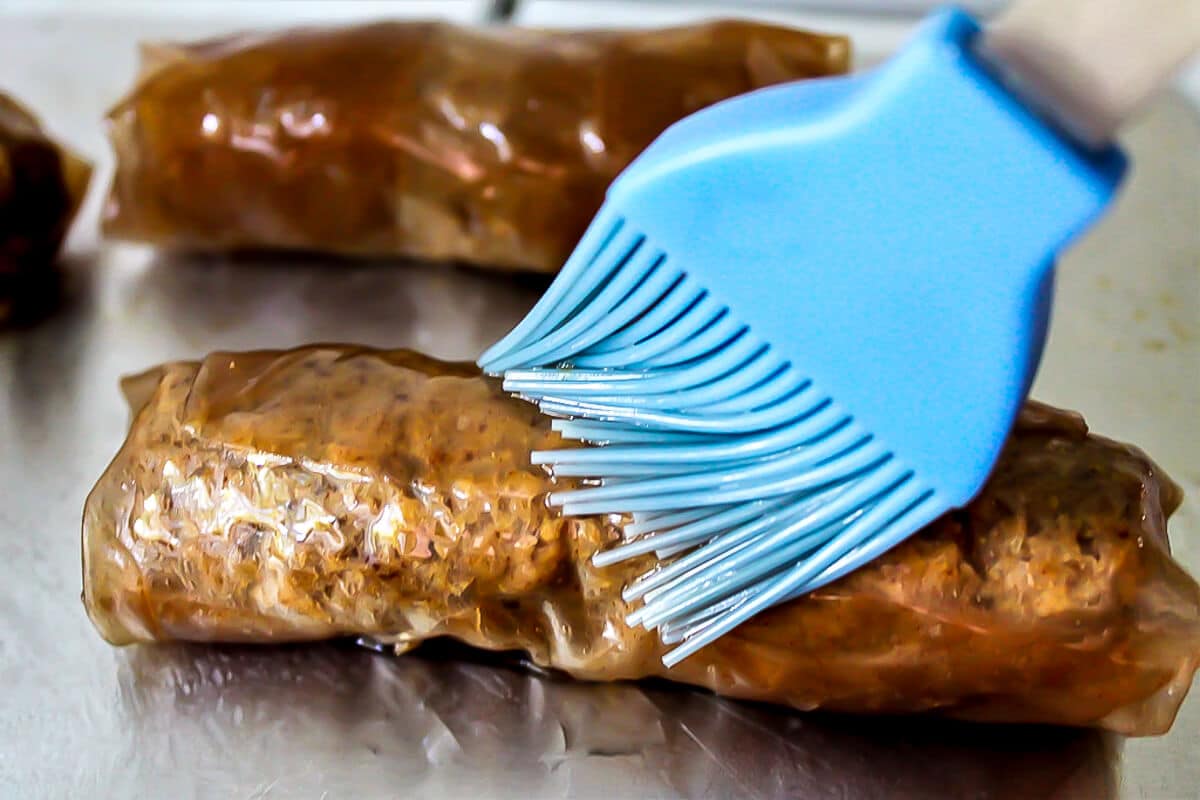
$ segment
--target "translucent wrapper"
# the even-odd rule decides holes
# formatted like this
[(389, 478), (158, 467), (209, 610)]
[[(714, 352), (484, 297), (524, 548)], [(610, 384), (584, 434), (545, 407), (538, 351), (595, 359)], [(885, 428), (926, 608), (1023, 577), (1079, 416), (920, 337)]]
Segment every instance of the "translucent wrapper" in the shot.
[(472, 367), (438, 362), (410, 352), (323, 346), (284, 352), (216, 353), (201, 362), (169, 364), (125, 381), (136, 414), (126, 442), (87, 500), (83, 523), (84, 599), (96, 627), (112, 643), (164, 640), (270, 642), (362, 636), (406, 648), (431, 637), (449, 636), (484, 649), (525, 651), (534, 663), (594, 680), (664, 677), (731, 695), (798, 707), (868, 712), (939, 711), (963, 718), (1100, 726), (1132, 735), (1166, 731), (1200, 661), (1200, 588), (1169, 555), (1164, 516), (1178, 504), (1179, 491), (1140, 451), (1089, 435), (1079, 417), (1036, 405), (1027, 408), (986, 490), (966, 509), (947, 516), (869, 566), (822, 590), (764, 613), (671, 670), (662, 667), (657, 636), (625, 625), (620, 589), (648, 560), (597, 570), (589, 559), (618, 537), (620, 518), (560, 518), (543, 502), (552, 480), (528, 462), (531, 449), (564, 445), (533, 406), (511, 399)]
[(58, 274), (51, 268), (55, 257), (86, 191), (91, 169), (89, 164), (51, 139), (41, 128), (37, 119), (31, 112), (9, 96), (0, 92), (0, 326), (27, 321), (41, 314), (58, 295)]
[(552, 32), (509, 28), (471, 29), (440, 23), (385, 23), (351, 28), (250, 35), (189, 45), (158, 45), (145, 48), (143, 76), (133, 92), (109, 113), (109, 127), (118, 167), (103, 218), (109, 235), (184, 249), (290, 249), (457, 260), (511, 269), (556, 272), (602, 202), (605, 189), (621, 169), (673, 121), (717, 101), (772, 83), (845, 72), (850, 54), (846, 39), (753, 23), (719, 22), (691, 27), (643, 31)]

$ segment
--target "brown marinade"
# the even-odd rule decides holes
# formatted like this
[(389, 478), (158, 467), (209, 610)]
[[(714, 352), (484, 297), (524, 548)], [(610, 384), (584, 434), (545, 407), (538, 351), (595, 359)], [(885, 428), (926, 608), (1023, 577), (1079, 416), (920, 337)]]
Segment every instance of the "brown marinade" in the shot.
[(734, 696), (810, 708), (871, 712), (936, 711), (971, 719), (1094, 725), (1132, 734), (1158, 734), (1169, 727), (1200, 659), (1200, 588), (1169, 555), (1164, 518), (1179, 503), (1179, 490), (1138, 450), (1090, 435), (1080, 417), (1037, 405), (1027, 407), (986, 490), (968, 508), (945, 517), (869, 566), (813, 594), (766, 612), (672, 670), (663, 669), (656, 637), (624, 626), (620, 587), (647, 562), (597, 570), (589, 558), (618, 536), (618, 519), (558, 517), (543, 502), (552, 481), (529, 463), (529, 450), (562, 444), (533, 406), (509, 398), (471, 366), (442, 363), (410, 352), (319, 345), (286, 352), (216, 353), (197, 363), (171, 363), (125, 381), (135, 417), (127, 440), (87, 500), (83, 523), (85, 603), (97, 628), (113, 644), (158, 640), (269, 642), (364, 636), (406, 647), (433, 636), (451, 636), (481, 648), (527, 651), (534, 662), (591, 680), (662, 676)]
[(515, 28), (474, 29), (441, 23), (384, 23), (339, 29), (311, 29), (145, 48), (143, 74), (133, 91), (109, 113), (109, 129), (118, 164), (103, 223), (107, 234), (175, 248), (210, 250), (269, 249), (322, 251), (355, 256), (401, 256), (455, 260), (508, 269), (556, 272), (578, 240), (616, 174), (673, 121), (720, 100), (783, 81), (842, 73), (849, 67), (848, 40), (756, 23), (728, 21), (678, 28), (630, 31), (546, 31)]

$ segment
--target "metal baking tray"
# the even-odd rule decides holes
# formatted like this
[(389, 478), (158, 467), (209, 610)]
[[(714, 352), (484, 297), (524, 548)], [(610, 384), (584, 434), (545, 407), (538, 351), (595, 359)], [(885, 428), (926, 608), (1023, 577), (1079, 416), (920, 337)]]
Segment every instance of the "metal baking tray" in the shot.
[[(657, 684), (584, 685), (537, 673), (512, 660), (439, 648), (396, 659), (347, 644), (289, 648), (161, 647), (111, 648), (91, 629), (80, 604), (79, 515), (86, 493), (122, 440), (128, 416), (115, 384), (118, 376), (166, 359), (198, 356), (210, 350), (289, 346), (321, 339), (415, 347), (443, 357), (470, 358), (520, 316), (545, 285), (436, 265), (373, 264), (287, 259), (251, 262), (165, 257), (144, 248), (100, 243), (94, 222), (109, 161), (99, 124), (103, 111), (131, 81), (136, 40), (168, 36), (190, 38), (246, 25), (220, 12), (150, 17), (128, 2), (85, 14), (0, 12), (0, 85), (35, 106), (54, 132), (99, 162), (101, 175), (65, 258), (69, 289), (65, 308), (34, 329), (0, 336), (0, 797), (503, 797), (1008, 798), (1193, 798), (1200, 781), (1200, 699), (1186, 704), (1170, 735), (1128, 742), (1092, 731), (955, 724), (929, 719), (887, 719), (793, 713)], [(1096, 430), (1143, 445), (1189, 491), (1190, 498), (1171, 524), (1176, 554), (1200, 572), (1200, 221), (1200, 129), (1194, 109), (1174, 96), (1158, 104), (1126, 137), (1137, 164), (1132, 180), (1111, 216), (1063, 260), (1052, 339), (1035, 395), (1085, 412)], [(480, 4), (447, 4), (457, 18), (471, 18)]]

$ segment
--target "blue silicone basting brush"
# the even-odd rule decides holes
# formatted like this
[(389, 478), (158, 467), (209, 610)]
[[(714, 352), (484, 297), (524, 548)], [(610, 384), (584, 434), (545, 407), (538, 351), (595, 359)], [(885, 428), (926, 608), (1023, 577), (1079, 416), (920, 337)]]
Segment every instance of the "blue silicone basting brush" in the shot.
[(605, 204), (546, 295), (517, 327), (479, 360), (510, 391), (539, 405), (563, 436), (592, 446), (532, 454), (557, 475), (599, 479), (548, 499), (568, 514), (629, 513), (624, 542), (596, 557), (599, 566), (654, 552), (660, 564), (626, 588), (625, 599), (642, 603), (629, 617), (676, 646), (663, 661), (674, 664), (763, 609), (813, 590), (852, 571), (979, 492), (1032, 381), (1045, 337), (1056, 253), (1101, 213), (1122, 176), (1126, 160), (1110, 140), (1116, 125), (1198, 44), (1200, 21), (1196, 0), (1026, 0), (984, 32), (963, 12), (950, 9), (932, 17), (894, 60), (867, 74), (769, 88), (713, 106), (668, 128), (610, 187)]

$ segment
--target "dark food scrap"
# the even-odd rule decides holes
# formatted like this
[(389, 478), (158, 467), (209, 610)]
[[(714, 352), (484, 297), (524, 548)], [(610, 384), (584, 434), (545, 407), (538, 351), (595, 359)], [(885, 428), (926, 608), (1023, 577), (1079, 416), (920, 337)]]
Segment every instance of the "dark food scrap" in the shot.
[(33, 114), (9, 96), (0, 92), (0, 327), (33, 321), (44, 313), (58, 297), (59, 273), (52, 267), (60, 246), (86, 191), (91, 169), (87, 163), (48, 137)]

